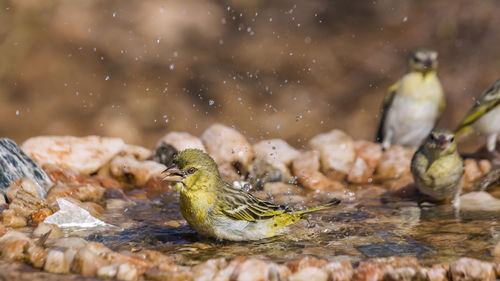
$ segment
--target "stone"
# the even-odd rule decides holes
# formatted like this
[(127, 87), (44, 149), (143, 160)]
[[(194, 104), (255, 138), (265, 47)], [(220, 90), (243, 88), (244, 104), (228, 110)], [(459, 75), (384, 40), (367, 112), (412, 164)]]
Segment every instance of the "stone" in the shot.
[(343, 184), (337, 181), (331, 180), (320, 172), (319, 171), (301, 170), (302, 171), (296, 171), (295, 177), (296, 176), (298, 182), (307, 189), (317, 191), (315, 190), (330, 192), (342, 192), (345, 190)]
[(178, 152), (174, 147), (169, 144), (165, 143), (162, 143), (161, 145), (156, 148), (155, 155), (153, 159), (155, 161), (166, 166), (167, 167), (174, 165), (174, 159)]
[(357, 157), (347, 176), (347, 180), (352, 183), (360, 183), (358, 184), (367, 183), (371, 183), (373, 180), (373, 176), (374, 170), (370, 168), (367, 164), (363, 158)]
[(461, 258), (457, 260), (450, 263), (450, 275), (453, 281), (479, 280), (484, 280), (484, 281), (496, 279), (495, 272), (491, 263), (487, 262), (483, 262), (475, 259), (469, 258)]
[(137, 269), (133, 266), (127, 263), (123, 263), (125, 264), (120, 264), (117, 274), (117, 279), (122, 280), (129, 281), (133, 281), (137, 280), (139, 275), (138, 274)]
[(51, 209), (47, 208), (43, 208), (31, 214), (30, 215), (28, 219), (28, 225), (32, 226), (36, 226), (44, 221), (46, 217), (47, 217), (53, 214), (53, 212)]
[(220, 259), (211, 259), (203, 263), (197, 265), (192, 268), (193, 276), (195, 281), (209, 281), (214, 280), (215, 277), (220, 270), (224, 269), (228, 265), (227, 261), (223, 258), (218, 258)]
[(125, 144), (124, 146), (119, 153), (121, 155), (130, 155), (134, 156), (137, 160), (142, 161), (149, 159), (153, 156), (153, 152), (151, 150), (141, 146), (135, 145)]
[(295, 176), (297, 171), (305, 170), (312, 171), (319, 171), (320, 169), (320, 156), (318, 151), (308, 151), (303, 153), (292, 161), (293, 173)]
[(0, 193), (5, 195), (5, 190), (16, 181), (25, 178), (31, 180), (36, 186), (38, 193), (41, 197), (45, 197), (46, 193), (51, 187), (53, 184), (45, 172), (27, 155), (18, 147), (16, 143), (9, 139), (5, 138), (0, 138)]
[(149, 198), (157, 198), (167, 192), (174, 192), (177, 190), (173, 187), (171, 182), (165, 181), (162, 178), (158, 177), (150, 177), (146, 183), (145, 182), (144, 188), (146, 191), (148, 199)]
[(47, 240), (46, 245), (48, 247), (55, 247), (67, 249), (72, 249), (76, 250), (76, 251), (86, 247), (88, 243), (85, 239), (78, 237), (65, 237), (63, 238)]
[(410, 170), (411, 160), (414, 153), (413, 149), (396, 145), (392, 146), (383, 152), (381, 159), (376, 171), (377, 178), (381, 180), (392, 179), (398, 178), (405, 174), (410, 174)]
[(493, 257), (500, 258), (500, 242), (498, 242), (492, 250), (491, 253)]
[(290, 179), (290, 174), (286, 167), (281, 167), (285, 169), (284, 173), (281, 168), (277, 168), (265, 160), (258, 158), (254, 160), (249, 168), (248, 180), (253, 188), (258, 189), (262, 189), (265, 183), (270, 182), (279, 182), (285, 179)]
[(322, 267), (327, 273), (329, 277), (328, 280), (333, 281), (347, 281), (351, 280), (354, 273), (351, 263), (347, 261), (343, 261), (341, 262), (331, 262), (327, 264)]
[(108, 248), (103, 244), (98, 242), (88, 242), (86, 246), (86, 248), (98, 255), (103, 256), (109, 253), (112, 253), (112, 250)]
[(460, 209), (470, 211), (488, 211), (495, 212), (500, 211), (500, 200), (494, 197), (489, 193), (482, 191), (477, 192), (470, 192), (466, 194), (460, 196)]
[(190, 148), (199, 149), (205, 152), (205, 147), (200, 139), (188, 133), (184, 132), (179, 132), (173, 131), (175, 132), (170, 132), (165, 135), (158, 141), (156, 145), (156, 149), (157, 149), (164, 144), (168, 144), (175, 148), (178, 152)]
[(27, 260), (33, 267), (38, 268), (43, 268), (44, 264), (45, 264), (48, 251), (42, 247), (33, 245), (27, 249), (26, 258)]
[(162, 281), (166, 280), (171, 281), (189, 281), (193, 280), (193, 273), (188, 270), (186, 267), (177, 266), (168, 270), (164, 270), (157, 268), (152, 268), (147, 270), (144, 275), (147, 280), (155, 280)]
[(170, 257), (161, 253), (162, 252), (151, 250), (144, 249), (139, 252), (135, 254), (139, 255), (142, 259), (143, 258), (151, 262), (156, 265), (163, 264), (174, 264), (174, 260)]
[(367, 141), (363, 140), (359, 140), (354, 142), (355, 150), (357, 157), (363, 159), (364, 161), (370, 169), (376, 169), (380, 162), (382, 155), (382, 147), (380, 144)]
[(244, 172), (246, 171), (254, 156), (253, 148), (245, 137), (236, 130), (220, 124), (214, 124), (204, 131), (201, 137), (201, 139), (207, 151), (214, 159), (218, 164), (227, 163), (240, 165)]
[(9, 209), (13, 210), (18, 214), (26, 218), (30, 216), (33, 213), (37, 212), (42, 209), (47, 207), (49, 203), (45, 199), (40, 197), (36, 197), (22, 189), (15, 193), (15, 196), (9, 205)]
[(109, 265), (105, 266), (104, 266), (98, 269), (97, 274), (98, 278), (114, 279), (116, 276), (118, 272), (118, 267), (119, 269), (120, 264), (117, 263)]
[(105, 191), (106, 190), (102, 187), (94, 184), (85, 184), (58, 184), (53, 187), (49, 192), (47, 196), (47, 201), (52, 202), (56, 201), (60, 198), (64, 198), (69, 197), (76, 199), (80, 201), (85, 201), (100, 202), (104, 195)]
[(354, 163), (356, 157), (354, 143), (353, 139), (342, 131), (338, 130), (332, 130), (330, 132), (318, 135), (311, 139), (309, 142), (310, 147), (320, 153), (321, 170), (325, 173), (331, 170), (337, 171), (347, 175)]
[(21, 216), (15, 212), (16, 211), (9, 209), (7, 209), (2, 212), (2, 222), (4, 226), (15, 228), (23, 227), (27, 225), (27, 221), (25, 217)]
[(427, 276), (426, 273), (427, 273), (425, 269), (422, 269), (416, 266), (404, 266), (406, 267), (394, 268), (396, 269), (389, 267), (383, 276), (383, 280), (391, 281), (410, 280), (408, 281), (416, 280), (420, 280), (425, 281)]
[(242, 177), (240, 174), (233, 165), (234, 164), (228, 163), (220, 163), (222, 164), (218, 164), (218, 169), (219, 173), (223, 180), (227, 182), (238, 181), (242, 179)]
[(477, 181), (478, 181), (482, 178), (485, 173), (483, 173), (478, 164), (478, 163), (479, 162), (474, 159), (469, 158), (464, 160), (464, 167), (465, 171), (464, 176), (464, 185), (463, 190), (466, 192), (471, 191)]
[(88, 211), (67, 199), (68, 198), (58, 198), (57, 200), (60, 210), (45, 219), (45, 222), (48, 223), (54, 224), (62, 228), (69, 227), (79, 227), (83, 228), (96, 227), (112, 227), (112, 226), (93, 216)]
[(301, 154), (299, 151), (291, 146), (285, 141), (281, 139), (270, 139), (261, 141), (253, 145), (253, 148), (256, 158), (264, 159), (265, 160), (272, 164), (279, 163), (289, 166), (295, 158), (299, 157)]
[(99, 268), (109, 265), (109, 262), (89, 249), (82, 246), (77, 252), (71, 265), (71, 270), (84, 276), (97, 276)]
[(38, 238), (43, 236), (47, 234), (50, 230), (50, 233), (47, 238), (51, 239), (55, 238), (59, 238), (63, 236), (63, 232), (62, 231), (58, 226), (54, 224), (45, 223), (41, 223), (34, 229), (33, 234), (33, 236)]
[(241, 281), (263, 280), (267, 280), (267, 276), (269, 275), (267, 265), (263, 260), (252, 258), (250, 258), (238, 264), (232, 274), (230, 280)]
[(15, 199), (18, 192), (18, 191), (22, 190), (26, 193), (34, 197), (41, 197), (40, 193), (39, 188), (36, 183), (31, 180), (27, 178), (20, 178), (12, 183), (7, 189), (5, 194), (9, 202), (11, 202)]
[(8, 230), (7, 229), (3, 224), (3, 223), (0, 222), (0, 237), (1, 237), (6, 233), (7, 233)]
[(119, 253), (114, 252), (110, 251), (103, 254), (101, 254), (110, 264), (112, 263), (129, 264), (129, 265), (134, 267), (138, 273), (139, 275), (145, 272), (146, 270), (155, 266), (154, 263), (142, 257), (136, 255)]
[(53, 164), (63, 168), (71, 169), (80, 173), (88, 175), (97, 171), (101, 167), (111, 160), (114, 156), (125, 148), (125, 144), (122, 139), (96, 136), (77, 137), (71, 136), (39, 136), (27, 140), (21, 145), (22, 149), (40, 165), (49, 164)]
[(376, 258), (366, 261), (361, 262), (355, 271), (352, 279), (353, 281), (376, 280), (382, 280), (387, 272), (393, 271), (399, 268), (408, 267), (419, 267), (418, 260), (413, 257), (390, 257), (386, 258)]
[(448, 271), (449, 267), (441, 264), (436, 264), (431, 267), (427, 272), (427, 280), (430, 281), (448, 281)]
[(64, 252), (59, 250), (54, 249), (50, 249), (46, 257), (46, 260), (44, 266), (44, 270), (48, 272), (61, 274), (64, 273), (69, 273), (70, 267), (68, 263), (67, 262)]
[(22, 233), (17, 231), (9, 231), (0, 238), (0, 250), (3, 258), (8, 260), (15, 261), (20, 261), (25, 258), (25, 254), (29, 247), (34, 244), (32, 240), (29, 237)]
[(132, 156), (128, 155), (123, 156), (118, 156), (112, 159), (110, 163), (110, 167), (111, 173), (114, 177), (121, 178), (129, 178), (131, 175), (133, 178), (133, 183), (136, 185), (141, 186), (145, 185), (148, 180), (153, 177), (163, 178), (162, 172), (168, 168), (164, 165), (153, 161), (143, 161), (141, 162), (137, 160)]
[(286, 265), (291, 271), (293, 273), (297, 272), (307, 267), (315, 267), (320, 268), (325, 266), (329, 263), (325, 260), (323, 260), (308, 256), (301, 258), (291, 262), (286, 263)]
[(315, 267), (306, 267), (293, 274), (287, 279), (290, 281), (308, 281), (312, 280), (319, 281), (327, 281), (328, 279), (328, 275), (325, 270)]

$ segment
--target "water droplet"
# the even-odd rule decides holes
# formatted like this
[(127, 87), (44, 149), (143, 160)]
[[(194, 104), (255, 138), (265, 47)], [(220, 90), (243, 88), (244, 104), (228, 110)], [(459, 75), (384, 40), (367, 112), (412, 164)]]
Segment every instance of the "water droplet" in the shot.
[(105, 78), (106, 81), (110, 80), (110, 76), (108, 74)]
[(269, 18), (269, 22), (272, 22), (272, 18)]
[(213, 100), (209, 100), (209, 105), (214, 105), (215, 102)]
[(171, 71), (174, 70), (174, 64), (171, 64), (169, 67), (169, 68)]
[(19, 116), (20, 114), (20, 110), (16, 110), (16, 115)]
[(405, 16), (403, 19), (403, 22), (407, 22), (408, 18), (408, 17)]
[(159, 44), (163, 41), (162, 40), (161, 38), (157, 38), (157, 41), (156, 39), (157, 44)]
[(116, 18), (117, 14), (116, 12), (113, 12), (112, 16), (114, 17), (112, 18)]

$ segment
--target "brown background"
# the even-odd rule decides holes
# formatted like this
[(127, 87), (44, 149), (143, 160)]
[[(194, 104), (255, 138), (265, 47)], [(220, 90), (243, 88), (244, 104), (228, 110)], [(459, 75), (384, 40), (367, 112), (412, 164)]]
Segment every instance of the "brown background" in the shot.
[(449, 101), (440, 125), (455, 127), (478, 95), (499, 77), (500, 57), (500, 2), (495, 0), (485, 1), (408, 1), (394, 0), (372, 1), (200, 1), (108, 1), (16, 0), (0, 1), (0, 135), (20, 142), (35, 135), (85, 135), (92, 134), (121, 137), (129, 142), (152, 147), (158, 138), (170, 130), (182, 130), (198, 135), (211, 123), (220, 122), (233, 126), (252, 139), (280, 137), (299, 147), (316, 134), (335, 128), (343, 129), (357, 138), (372, 139), (377, 125), (379, 106), (386, 89), (406, 71), (406, 60), (409, 50), (417, 46), (427, 46), (438, 50), (440, 61), (439, 73)]

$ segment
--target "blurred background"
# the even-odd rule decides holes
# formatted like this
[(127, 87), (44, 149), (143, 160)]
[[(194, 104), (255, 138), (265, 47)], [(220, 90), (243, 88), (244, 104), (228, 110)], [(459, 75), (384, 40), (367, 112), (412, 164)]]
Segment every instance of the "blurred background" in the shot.
[(0, 136), (11, 138), (19, 142), (36, 135), (99, 135), (123, 137), (127, 142), (152, 147), (161, 136), (172, 130), (186, 131), (199, 136), (209, 125), (218, 122), (233, 126), (254, 141), (264, 138), (282, 138), (299, 147), (316, 134), (339, 127), (358, 139), (373, 139), (377, 125), (380, 105), (387, 88), (405, 73), (408, 53), (415, 46), (428, 46), (439, 51), (439, 73), (449, 104), (439, 125), (455, 128), (477, 96), (500, 76), (500, 3), (496, 0), (474, 1), (442, 0), (403, 1), (399, 0), (358, 1), (343, 0), (275, 1), (206, 1), (198, 0), (138, 1), (120, 1), (0, 0)]

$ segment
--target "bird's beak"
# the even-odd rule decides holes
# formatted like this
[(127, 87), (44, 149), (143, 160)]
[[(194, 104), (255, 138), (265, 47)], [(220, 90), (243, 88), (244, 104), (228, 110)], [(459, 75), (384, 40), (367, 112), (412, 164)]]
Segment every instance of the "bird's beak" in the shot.
[(447, 140), (445, 136), (441, 135), (440, 135), (436, 141), (437, 146), (441, 149), (444, 149), (445, 148), (447, 144)]
[(163, 180), (171, 182), (179, 182), (183, 181), (185, 177), (183, 173), (178, 167), (174, 165), (169, 167), (161, 173), (166, 175), (165, 176), (163, 179)]

